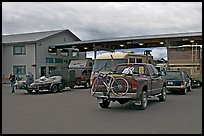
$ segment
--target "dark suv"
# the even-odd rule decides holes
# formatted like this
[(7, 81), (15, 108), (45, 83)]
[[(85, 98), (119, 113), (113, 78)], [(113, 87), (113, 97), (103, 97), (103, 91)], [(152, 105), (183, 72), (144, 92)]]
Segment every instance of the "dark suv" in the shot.
[(167, 91), (179, 91), (184, 95), (189, 91), (190, 93), (191, 89), (191, 79), (187, 74), (186, 72), (179, 70), (168, 70), (167, 72), (166, 70), (166, 74), (165, 78), (167, 82)]

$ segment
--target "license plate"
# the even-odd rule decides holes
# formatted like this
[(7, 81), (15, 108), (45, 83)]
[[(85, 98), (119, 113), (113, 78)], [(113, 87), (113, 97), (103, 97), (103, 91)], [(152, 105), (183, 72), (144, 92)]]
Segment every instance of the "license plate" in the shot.
[(173, 85), (173, 82), (168, 82), (168, 85)]

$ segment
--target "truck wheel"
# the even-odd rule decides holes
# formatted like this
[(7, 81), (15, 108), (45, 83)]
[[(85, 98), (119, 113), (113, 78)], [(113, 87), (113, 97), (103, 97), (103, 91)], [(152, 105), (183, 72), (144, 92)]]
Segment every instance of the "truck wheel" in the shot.
[(103, 100), (101, 104), (100, 102), (99, 105), (101, 108), (108, 108), (110, 104), (110, 101), (108, 100)]
[(64, 87), (64, 85), (63, 84), (59, 84), (58, 89), (59, 91), (63, 91)]
[(138, 109), (143, 110), (145, 110), (147, 106), (147, 102), (148, 103), (146, 91), (142, 91), (141, 98), (140, 99), (140, 103), (142, 104), (138, 105)]
[(166, 95), (167, 90), (166, 86), (163, 86), (161, 94), (158, 98), (159, 98), (159, 101), (165, 101), (166, 99), (167, 93)]
[(58, 91), (58, 89), (57, 85), (53, 84), (52, 86), (51, 84), (51, 92), (55, 92), (54, 93)]

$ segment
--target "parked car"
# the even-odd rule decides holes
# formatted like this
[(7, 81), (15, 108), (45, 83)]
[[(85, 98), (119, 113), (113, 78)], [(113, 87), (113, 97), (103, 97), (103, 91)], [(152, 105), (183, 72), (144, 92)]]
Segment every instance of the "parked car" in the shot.
[[(154, 66), (155, 65), (143, 63), (132, 63), (128, 64), (126, 63), (124, 64), (118, 64), (115, 71), (110, 75), (112, 76), (104, 76), (104, 74), (100, 77), (96, 77), (96, 78), (92, 80), (92, 84), (91, 95), (97, 98), (99, 105), (101, 108), (105, 108), (109, 107), (111, 101), (116, 101), (122, 104), (132, 101), (138, 108), (142, 110), (146, 109), (148, 101), (148, 98), (150, 98), (153, 96), (157, 96), (159, 99), (159, 101), (165, 101), (166, 99), (166, 80), (161, 77), (161, 75)], [(111, 77), (111, 82), (110, 80)]]
[(179, 70), (167, 70), (166, 73), (165, 78), (167, 82), (167, 91), (178, 91), (182, 93), (184, 95), (188, 92), (192, 91), (191, 90), (191, 79), (186, 72)]

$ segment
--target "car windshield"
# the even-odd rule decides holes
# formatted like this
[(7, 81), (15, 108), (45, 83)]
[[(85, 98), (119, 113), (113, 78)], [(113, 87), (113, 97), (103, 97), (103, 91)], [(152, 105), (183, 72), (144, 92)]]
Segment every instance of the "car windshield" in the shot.
[(168, 80), (181, 80), (182, 78), (182, 73), (179, 71), (166, 71), (166, 76), (164, 77)]
[(126, 59), (113, 59), (115, 60), (111, 59), (98, 59), (98, 60), (96, 59), (94, 63), (93, 70), (94, 71), (99, 71), (104, 72), (113, 70), (112, 71), (116, 68), (117, 65), (121, 63), (125, 63)]

